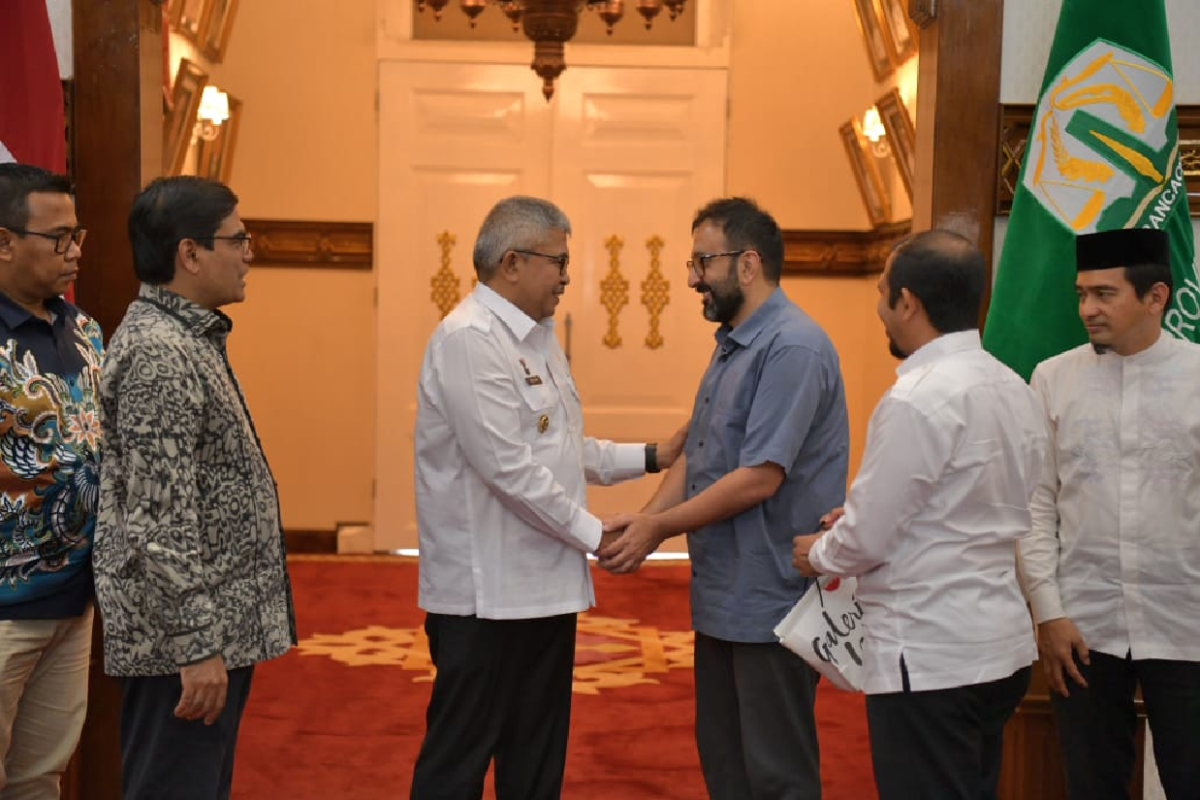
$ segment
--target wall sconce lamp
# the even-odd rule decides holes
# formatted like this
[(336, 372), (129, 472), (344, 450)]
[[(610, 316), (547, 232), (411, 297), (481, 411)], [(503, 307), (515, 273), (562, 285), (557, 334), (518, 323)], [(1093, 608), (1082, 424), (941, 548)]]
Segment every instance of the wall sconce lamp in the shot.
[(862, 131), (869, 143), (872, 154), (878, 158), (883, 158), (889, 155), (890, 151), (886, 136), (886, 130), (882, 123), (878, 110), (875, 106), (871, 106), (863, 115), (862, 126)]
[(204, 87), (193, 133), (193, 141), (201, 140), (210, 142), (215, 140), (220, 131), (220, 126), (229, 119), (230, 113), (228, 98), (227, 94), (211, 84)]

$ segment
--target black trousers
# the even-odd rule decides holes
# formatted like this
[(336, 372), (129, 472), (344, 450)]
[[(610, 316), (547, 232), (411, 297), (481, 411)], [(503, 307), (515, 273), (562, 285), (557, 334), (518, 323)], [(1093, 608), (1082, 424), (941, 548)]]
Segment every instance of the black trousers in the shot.
[(712, 800), (818, 800), (821, 796), (820, 767), (814, 708), (818, 674), (779, 643), (748, 644), (725, 641), (696, 632), (695, 641), (696, 740), (708, 794)]
[(867, 695), (866, 702), (874, 773), (880, 800), (995, 800), (1002, 756), (1003, 728), (1028, 688), (1031, 670), (1026, 666), (1009, 677), (985, 683), (938, 690)]
[(481, 797), (489, 762), (495, 761), (494, 777), (496, 800), (554, 800), (560, 797), (565, 767), (570, 716), (576, 623), (575, 614), (524, 620), (491, 620), (429, 613), (425, 623), (431, 656), (437, 671), (426, 717), (427, 729), (414, 770), (410, 800), (476, 800)]
[(228, 671), (226, 703), (216, 722), (206, 726), (202, 720), (189, 721), (176, 718), (173, 713), (181, 697), (182, 687), (179, 675), (123, 678), (120, 735), (122, 758), (122, 800), (228, 800), (230, 794), (238, 729), (249, 693), (253, 671), (251, 666)]
[(1069, 797), (1073, 800), (1126, 800), (1135, 761), (1135, 687), (1139, 683), (1153, 740), (1154, 753), (1162, 786), (1168, 800), (1200, 800), (1200, 662), (1161, 660), (1136, 660), (1090, 651), (1090, 665), (1076, 664), (1088, 685), (1087, 689), (1068, 681), (1069, 698), (1051, 692), (1051, 696), (1067, 778)]

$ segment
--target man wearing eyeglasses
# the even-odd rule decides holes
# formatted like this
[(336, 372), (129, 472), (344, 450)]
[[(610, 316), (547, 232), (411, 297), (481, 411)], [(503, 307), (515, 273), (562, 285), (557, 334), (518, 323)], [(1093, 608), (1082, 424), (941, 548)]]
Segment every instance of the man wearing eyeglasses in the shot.
[(710, 797), (719, 800), (820, 798), (821, 787), (813, 706), (817, 673), (779, 644), (773, 629), (811, 584), (791, 569), (792, 531), (814, 529), (825, 510), (841, 505), (845, 493), (848, 450), (847, 410), (837, 355), (826, 333), (785, 295), (779, 286), (783, 259), (782, 233), (773, 218), (747, 198), (714, 200), (695, 214), (688, 284), (701, 295), (704, 318), (718, 324), (715, 350), (696, 396), (684, 454), (672, 467), (642, 514), (626, 514), (606, 521), (606, 531), (625, 531), (616, 542), (601, 550), (601, 565), (618, 573), (634, 570), (663, 540), (686, 531), (692, 568), (691, 601), (695, 646), (696, 735), (701, 764)]
[(480, 283), (441, 323), (430, 338), (420, 375), (415, 440), (416, 497), (420, 546), (419, 604), (427, 613), (425, 625), (436, 674), (427, 714), (427, 730), (414, 771), (411, 800), (479, 800), (493, 759), (496, 800), (551, 800), (560, 796), (567, 749), (577, 613), (595, 604), (587, 556), (603, 544), (602, 523), (586, 509), (586, 483), (610, 484), (670, 466), (682, 447), (682, 432), (664, 445), (620, 444), (585, 437), (579, 396), (553, 330), (553, 316), (568, 283), (570, 221), (557, 206), (539, 198), (516, 196), (498, 202), (483, 221), (472, 257)]
[(253, 256), (250, 239), (238, 215), (236, 195), (223, 184), (189, 176), (156, 179), (134, 199), (128, 225), (140, 291), (111, 340), (100, 384), (101, 417), (106, 435), (94, 561), (97, 597), (104, 625), (105, 670), (122, 682), (122, 790), (124, 800), (212, 800), (229, 797), (239, 723), (248, 697), (255, 664), (284, 654), (295, 641), (294, 617), (274, 480), (225, 348), (232, 323), (219, 308), (244, 300), (246, 276)]
[(0, 163), (0, 676), (0, 797), (59, 798), (61, 776), (78, 741), (85, 715), (93, 612), (90, 558), (97, 503), (99, 435), (96, 402), (103, 347), (99, 325), (61, 297), (75, 280), (85, 231), (77, 225), (70, 180), (34, 166)]

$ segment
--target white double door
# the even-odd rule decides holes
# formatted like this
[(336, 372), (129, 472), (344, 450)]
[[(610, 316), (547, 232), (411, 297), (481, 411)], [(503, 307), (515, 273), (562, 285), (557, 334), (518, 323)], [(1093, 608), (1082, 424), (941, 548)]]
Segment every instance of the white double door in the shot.
[[(553, 199), (572, 220), (570, 284), (556, 315), (556, 326), (582, 397), (588, 435), (620, 441), (662, 440), (688, 418), (694, 393), (713, 347), (713, 325), (702, 318), (699, 297), (687, 287), (691, 216), (700, 205), (723, 194), (727, 73), (722, 69), (570, 68), (560, 77), (554, 101), (547, 104), (528, 66), (380, 62), (379, 161), (376, 492), (374, 514), (375, 550), (416, 547), (413, 448), (418, 373), (426, 340), (442, 316), (433, 282), (447, 253), (438, 238), (446, 231), (456, 239), (448, 254), (460, 298), (470, 292), (474, 275), (470, 254), (480, 222), (495, 201), (516, 193)], [(655, 476), (615, 487), (591, 489), (588, 504), (598, 514), (639, 509), (657, 485)], [(605, 345), (611, 316), (601, 299), (614, 255), (605, 245), (614, 235), (624, 242), (616, 258), (620, 275), (628, 282), (628, 302), (616, 316), (620, 347)], [(642, 301), (666, 294), (658, 321), (661, 347), (648, 347), (652, 312)], [(656, 292), (648, 240), (660, 238), (659, 270), (667, 285)]]

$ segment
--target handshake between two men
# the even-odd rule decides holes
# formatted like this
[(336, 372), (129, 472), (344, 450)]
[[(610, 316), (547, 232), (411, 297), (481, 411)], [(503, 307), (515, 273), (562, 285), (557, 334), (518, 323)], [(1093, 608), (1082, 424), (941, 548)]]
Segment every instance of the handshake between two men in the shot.
[[(685, 498), (686, 456), (682, 453), (688, 429), (685, 424), (669, 440), (658, 445), (658, 467), (667, 471), (657, 491), (641, 512), (625, 512), (604, 518), (602, 538), (595, 552), (601, 567), (615, 574), (633, 573), (667, 539), (692, 529), (683, 524), (679, 514), (665, 513), (679, 506)], [(818, 573), (808, 560), (808, 553), (816, 542), (844, 515), (844, 508), (837, 507), (820, 516), (818, 533), (795, 536), (793, 543), (793, 566), (805, 577), (816, 577)], [(767, 465), (761, 476), (747, 475), (751, 481), (774, 483), (773, 489), (778, 486), (778, 477), (770, 474), (774, 465)]]

